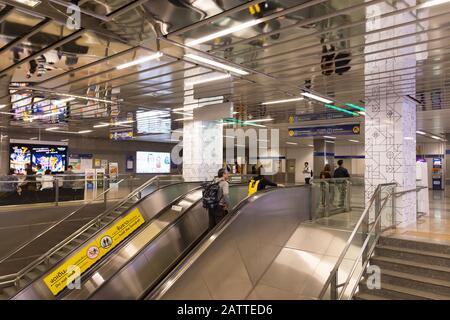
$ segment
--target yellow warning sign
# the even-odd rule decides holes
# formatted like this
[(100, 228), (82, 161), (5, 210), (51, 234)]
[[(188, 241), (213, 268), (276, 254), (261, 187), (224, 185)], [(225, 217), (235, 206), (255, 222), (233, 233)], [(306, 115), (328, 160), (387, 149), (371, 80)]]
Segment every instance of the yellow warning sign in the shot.
[(54, 295), (56, 295), (64, 289), (73, 279), (73, 272), (69, 271), (79, 268), (80, 276), (94, 264), (137, 229), (138, 227), (142, 225), (145, 221), (138, 208), (134, 208), (131, 212), (121, 219), (110, 228), (99, 236), (93, 241), (88, 244), (74, 254), (66, 261), (61, 265), (56, 268), (44, 278), (44, 282)]

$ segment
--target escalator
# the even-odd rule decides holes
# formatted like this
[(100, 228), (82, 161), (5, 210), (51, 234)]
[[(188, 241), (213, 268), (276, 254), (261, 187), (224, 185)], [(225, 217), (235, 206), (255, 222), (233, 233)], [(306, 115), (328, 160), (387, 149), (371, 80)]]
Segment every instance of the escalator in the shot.
[[(163, 209), (176, 199), (198, 186), (198, 183), (187, 183), (181, 182), (171, 183), (157, 178), (150, 180), (140, 188), (132, 193), (122, 201), (117, 204), (91, 222), (85, 225), (61, 242), (53, 242), (57, 245), (24, 268), (8, 277), (4, 276), (0, 277), (0, 299), (8, 299), (16, 295), (27, 291), (50, 270), (59, 265), (69, 257), (82, 248), (87, 243), (119, 221), (134, 207), (139, 206), (143, 207), (142, 215), (145, 221), (149, 221), (159, 213)], [(44, 234), (22, 250), (32, 250), (29, 248), (36, 247), (40, 242), (44, 244), (52, 240), (52, 235), (56, 229)]]
[[(90, 299), (102, 298), (109, 291), (110, 285), (114, 286), (121, 275), (126, 275), (126, 271), (135, 269), (137, 265), (146, 264), (145, 269), (150, 279), (132, 279), (133, 283), (142, 285), (142, 293), (147, 292), (147, 282), (156, 282), (181, 258), (200, 240), (207, 230), (208, 226), (208, 218), (206, 210), (201, 206), (201, 187), (192, 188), (192, 184), (183, 183), (179, 186), (191, 186), (190, 190), (175, 198), (171, 201), (163, 201), (159, 204), (155, 201), (158, 191), (154, 192), (150, 199), (141, 201), (135, 206), (129, 210), (131, 214), (139, 212), (145, 222), (101, 259), (84, 272), (82, 272), (80, 290), (71, 290), (64, 285), (61, 290), (53, 290), (47, 280), (67, 266), (67, 262), (81, 254), (86, 255), (86, 245), (108, 232), (105, 228), (95, 234), (81, 247), (72, 252), (54, 268), (39, 277), (13, 297), (13, 299)], [(246, 196), (246, 186), (233, 184), (230, 188), (230, 196), (232, 203), (237, 203)], [(117, 292), (135, 294), (135, 291), (116, 288)], [(125, 299), (130, 297), (116, 295), (110, 299)], [(170, 199), (164, 196), (164, 200)], [(165, 193), (162, 189), (160, 194)]]

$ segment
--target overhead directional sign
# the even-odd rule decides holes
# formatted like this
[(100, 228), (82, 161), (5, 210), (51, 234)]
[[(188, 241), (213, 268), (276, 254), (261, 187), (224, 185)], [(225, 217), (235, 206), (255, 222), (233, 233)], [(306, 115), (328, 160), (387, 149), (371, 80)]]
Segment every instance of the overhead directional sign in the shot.
[(311, 137), (329, 135), (356, 135), (360, 134), (360, 124), (346, 124), (342, 125), (323, 126), (307, 127), (295, 127), (289, 128), (289, 136), (294, 137)]

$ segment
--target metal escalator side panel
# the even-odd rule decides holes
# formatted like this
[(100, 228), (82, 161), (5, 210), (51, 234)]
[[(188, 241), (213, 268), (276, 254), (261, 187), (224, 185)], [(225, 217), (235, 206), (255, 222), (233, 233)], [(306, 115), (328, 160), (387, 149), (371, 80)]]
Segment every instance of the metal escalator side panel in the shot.
[(246, 299), (249, 294), (300, 223), (310, 218), (310, 188), (301, 186), (273, 190), (265, 193), (260, 193), (243, 201), (236, 212), (215, 230), (207, 235), (195, 248), (158, 286), (147, 295), (146, 299)]

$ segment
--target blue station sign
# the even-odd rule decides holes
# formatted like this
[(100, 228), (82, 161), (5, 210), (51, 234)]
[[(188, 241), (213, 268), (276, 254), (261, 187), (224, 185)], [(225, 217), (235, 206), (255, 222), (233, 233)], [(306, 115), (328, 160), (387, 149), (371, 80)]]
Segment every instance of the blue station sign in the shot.
[(344, 125), (323, 126), (307, 127), (293, 127), (288, 129), (290, 137), (311, 137), (329, 135), (334, 135), (332, 136), (341, 135), (360, 135), (360, 124), (346, 124)]

